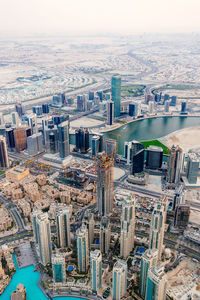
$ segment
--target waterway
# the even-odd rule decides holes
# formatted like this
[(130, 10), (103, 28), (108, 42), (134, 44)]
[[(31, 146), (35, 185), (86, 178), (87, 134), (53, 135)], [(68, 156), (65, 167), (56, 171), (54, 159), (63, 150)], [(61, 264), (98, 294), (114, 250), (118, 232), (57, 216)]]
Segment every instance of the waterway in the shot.
[(135, 140), (140, 141), (157, 139), (169, 134), (177, 130), (190, 127), (200, 126), (200, 117), (188, 117), (183, 116), (179, 117), (162, 117), (147, 119), (139, 120), (125, 125), (115, 130), (108, 132), (104, 133), (104, 137), (113, 138), (117, 139), (116, 134), (119, 134), (118, 143), (118, 153), (123, 155), (124, 149), (124, 142), (129, 141)]
[[(18, 268), (15, 256), (13, 256), (16, 269), (16, 273), (13, 275), (12, 279), (7, 287), (3, 293), (0, 297), (0, 300), (9, 300), (11, 296), (11, 294), (16, 288), (19, 283), (21, 283), (25, 286), (27, 294), (26, 300), (48, 300), (48, 299), (41, 290), (38, 285), (38, 283), (40, 275), (38, 271), (34, 272), (35, 268), (33, 265), (20, 269)], [(69, 297), (56, 297), (55, 300), (83, 300), (83, 298)]]

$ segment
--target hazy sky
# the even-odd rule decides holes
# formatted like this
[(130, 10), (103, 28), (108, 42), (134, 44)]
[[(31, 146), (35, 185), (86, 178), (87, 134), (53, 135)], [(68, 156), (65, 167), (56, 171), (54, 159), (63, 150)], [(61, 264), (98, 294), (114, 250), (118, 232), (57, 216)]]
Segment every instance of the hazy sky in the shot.
[(20, 34), (29, 33), (41, 33), (74, 32), (125, 32), (130, 33), (153, 32), (183, 32), (200, 31), (200, 0), (0, 0), (0, 33), (16, 33)]

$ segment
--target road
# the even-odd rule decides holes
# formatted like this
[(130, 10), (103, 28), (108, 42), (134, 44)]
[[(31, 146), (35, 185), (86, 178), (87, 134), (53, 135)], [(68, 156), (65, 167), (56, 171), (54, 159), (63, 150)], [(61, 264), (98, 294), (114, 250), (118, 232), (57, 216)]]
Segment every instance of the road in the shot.
[(15, 204), (12, 203), (11, 200), (7, 199), (1, 192), (0, 195), (0, 201), (4, 203), (5, 208), (9, 211), (13, 218), (18, 228), (18, 232), (21, 232), (25, 230), (25, 227), (23, 219), (21, 216), (19, 211), (18, 210), (18, 209)]

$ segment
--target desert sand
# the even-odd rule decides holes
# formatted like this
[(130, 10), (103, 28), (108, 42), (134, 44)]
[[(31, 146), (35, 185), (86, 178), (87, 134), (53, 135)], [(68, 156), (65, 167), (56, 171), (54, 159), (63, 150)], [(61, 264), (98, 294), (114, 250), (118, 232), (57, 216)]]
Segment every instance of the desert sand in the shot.
[(199, 149), (200, 151), (200, 126), (196, 126), (198, 127), (191, 127), (179, 130), (172, 133), (159, 139), (162, 143), (169, 147), (171, 147), (174, 143), (174, 145), (178, 145), (182, 148), (184, 152), (188, 152), (189, 150), (193, 149), (194, 151)]

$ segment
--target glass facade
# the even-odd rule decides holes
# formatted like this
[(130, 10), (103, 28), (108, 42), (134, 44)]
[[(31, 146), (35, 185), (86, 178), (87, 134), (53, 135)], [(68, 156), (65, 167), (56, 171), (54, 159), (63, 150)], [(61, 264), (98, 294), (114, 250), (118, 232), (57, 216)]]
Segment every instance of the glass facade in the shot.
[(118, 117), (120, 116), (121, 100), (121, 77), (117, 76), (113, 76), (112, 78), (111, 85), (112, 101), (114, 102), (114, 117)]

